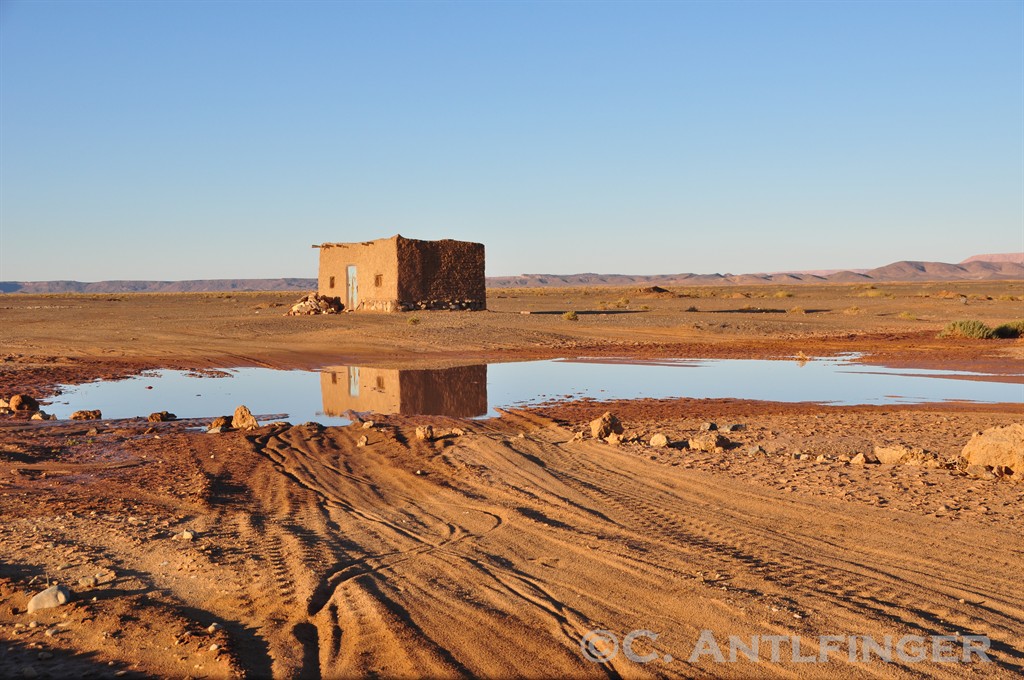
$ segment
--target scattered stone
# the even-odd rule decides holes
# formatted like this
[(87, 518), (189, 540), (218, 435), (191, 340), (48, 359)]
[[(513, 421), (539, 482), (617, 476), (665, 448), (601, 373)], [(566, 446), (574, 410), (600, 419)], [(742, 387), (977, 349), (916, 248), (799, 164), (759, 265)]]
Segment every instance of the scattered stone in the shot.
[(862, 466), (868, 464), (878, 464), (879, 462), (877, 458), (875, 458), (873, 454), (858, 453), (849, 460), (850, 464)]
[(892, 464), (915, 465), (927, 467), (938, 467), (939, 463), (936, 454), (930, 453), (919, 447), (911, 447), (901, 444), (887, 446), (874, 446), (874, 455), (880, 464)]
[(161, 411), (159, 412), (155, 412), (150, 414), (147, 419), (150, 422), (167, 422), (176, 420), (176, 415), (167, 411)]
[(728, 439), (713, 430), (706, 430), (688, 440), (688, 445), (691, 450), (709, 452), (713, 452), (718, 448), (726, 448), (731, 443)]
[(78, 585), (87, 588), (95, 587), (98, 583), (98, 579), (93, 576), (79, 578)]
[(56, 607), (65, 604), (71, 600), (71, 592), (65, 587), (61, 585), (54, 585), (44, 590), (32, 597), (27, 606), (27, 612), (32, 613), (41, 609)]
[(232, 416), (219, 416), (214, 419), (208, 428), (207, 432), (215, 434), (227, 431), (232, 429)]
[(700, 431), (703, 432), (714, 431), (719, 429), (717, 424), (711, 421), (703, 423), (700, 427)]
[(667, 447), (669, 443), (668, 439), (665, 435), (661, 433), (657, 433), (651, 437), (650, 442), (650, 446), (656, 448), (660, 448)]
[(748, 455), (765, 455), (766, 453), (765, 449), (759, 445), (751, 445), (747, 450)]
[(414, 474), (418, 476), (422, 476), (427, 474), (426, 473), (425, 471), (421, 469), (417, 469)]
[(986, 480), (991, 480), (996, 479), (996, 477), (991, 466), (975, 464), (969, 464), (964, 471), (968, 476), (979, 479)]
[(344, 306), (340, 297), (323, 296), (318, 293), (312, 293), (302, 296), (285, 314), (289, 316), (305, 315), (328, 314), (336, 314), (344, 311)]
[(15, 394), (10, 399), (7, 406), (14, 411), (22, 411), (31, 412), (41, 410), (38, 401), (28, 395), (20, 394)]
[(186, 529), (179, 533), (174, 536), (174, 540), (179, 540), (190, 541), (194, 540), (197, 535), (195, 531), (189, 530)]
[(464, 429), (460, 428), (453, 428), (450, 433), (454, 436), (464, 436), (466, 433)]
[(368, 443), (368, 438), (366, 435), (362, 435), (357, 441), (357, 447), (363, 447), (367, 445)]
[(86, 432), (87, 436), (96, 436), (100, 433), (99, 432), (98, 428), (94, 427), (92, 427)]
[(828, 462), (828, 457), (824, 454), (819, 454), (815, 460), (815, 461), (819, 463)]
[(623, 435), (613, 432), (605, 436), (605, 441), (609, 444), (614, 446), (618, 446), (623, 440)]
[(102, 415), (100, 409), (94, 409), (92, 410), (81, 410), (73, 412), (70, 417), (71, 420), (94, 420), (101, 419)]
[(726, 432), (734, 432), (741, 431), (747, 429), (745, 424), (734, 423), (726, 425), (723, 429)]
[(214, 643), (209, 646), (209, 651), (213, 651), (214, 652), (219, 650), (221, 646), (215, 643)]
[(241, 404), (235, 411), (232, 417), (232, 427), (239, 430), (252, 430), (259, 428), (259, 423), (248, 408)]
[(223, 627), (218, 623), (214, 622), (206, 629), (209, 634), (214, 634), (218, 630)]
[(362, 429), (372, 429), (375, 425), (374, 421), (364, 421), (362, 425)]
[(970, 465), (981, 465), (993, 468), (1000, 467), (1012, 481), (1019, 481), (1024, 478), (1024, 424), (1015, 423), (1004, 427), (994, 427), (974, 435), (962, 450), (961, 455)]
[(434, 431), (432, 425), (426, 425), (416, 427), (416, 439), (424, 441), (433, 441), (434, 437)]
[(611, 434), (622, 434), (625, 430), (617, 417), (609, 412), (605, 412), (601, 417), (591, 422), (590, 425), (592, 436), (596, 439), (605, 439)]

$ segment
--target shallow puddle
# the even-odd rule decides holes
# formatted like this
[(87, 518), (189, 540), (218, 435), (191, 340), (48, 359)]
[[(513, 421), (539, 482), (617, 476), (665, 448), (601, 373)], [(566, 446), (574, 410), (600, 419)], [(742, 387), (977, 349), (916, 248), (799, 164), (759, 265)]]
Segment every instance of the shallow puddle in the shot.
[(76, 409), (101, 409), (104, 418), (130, 418), (168, 409), (180, 418), (203, 418), (230, 414), (241, 403), (257, 414), (271, 414), (297, 423), (312, 420), (327, 424), (348, 423), (347, 411), (476, 417), (497, 415), (497, 408), (583, 398), (603, 400), (642, 398), (732, 398), (792, 402), (803, 401), (844, 405), (964, 401), (1024, 403), (1024, 384), (985, 380), (986, 375), (952, 371), (895, 369), (855, 364), (851, 358), (828, 358), (803, 362), (771, 360), (660, 360), (656, 361), (562, 360), (508, 363), (425, 370), (346, 366), (330, 366), (317, 371), (289, 371), (260, 368), (227, 369), (221, 377), (169, 370), (148, 372), (130, 379), (68, 386), (44, 409), (64, 420)]

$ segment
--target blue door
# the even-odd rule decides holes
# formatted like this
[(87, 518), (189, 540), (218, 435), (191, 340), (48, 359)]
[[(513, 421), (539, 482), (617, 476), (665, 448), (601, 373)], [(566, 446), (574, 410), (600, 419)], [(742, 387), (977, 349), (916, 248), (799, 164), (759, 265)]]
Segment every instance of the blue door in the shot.
[(356, 309), (359, 301), (358, 294), (357, 268), (354, 264), (347, 267), (347, 296), (346, 305), (348, 309)]

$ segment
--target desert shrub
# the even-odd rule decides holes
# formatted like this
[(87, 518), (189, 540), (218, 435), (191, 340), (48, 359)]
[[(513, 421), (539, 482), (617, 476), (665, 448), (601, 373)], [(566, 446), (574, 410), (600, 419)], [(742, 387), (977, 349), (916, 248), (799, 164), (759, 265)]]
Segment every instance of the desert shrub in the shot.
[(622, 297), (614, 302), (614, 307), (619, 308), (623, 308), (627, 307), (630, 301), (627, 297)]
[(684, 311), (689, 312), (698, 312), (699, 310), (698, 308), (694, 306), (690, 306)]
[(905, 312), (900, 312), (897, 316), (901, 319), (905, 320), (916, 321), (917, 317), (912, 314), (908, 312), (904, 311)]
[(565, 320), (572, 321), (578, 321), (578, 315), (576, 311), (566, 311), (562, 316)]
[(998, 338), (1008, 339), (1017, 338), (1024, 336), (1024, 319), (1022, 319), (1000, 325), (993, 330), (993, 335)]
[(957, 320), (949, 323), (939, 335), (942, 337), (956, 337), (980, 339), (988, 339), (993, 337), (994, 330), (982, 322), (977, 320)]
[(638, 308), (642, 311), (650, 311), (651, 307), (648, 305), (644, 304), (645, 305), (642, 305)]
[(780, 290), (774, 293), (773, 298), (789, 298), (794, 296), (793, 292)]
[(796, 307), (789, 309), (787, 313), (792, 314), (806, 314), (806, 310), (804, 308), (800, 307)]
[(843, 314), (853, 315), (861, 314), (862, 310), (857, 306), (852, 306), (843, 310)]
[(410, 316), (407, 321), (409, 325), (418, 325), (421, 321), (418, 317), (414, 316)]
[(875, 289), (869, 289), (871, 290), (866, 290), (858, 294), (858, 297), (875, 298), (883, 297), (885, 295), (882, 291)]

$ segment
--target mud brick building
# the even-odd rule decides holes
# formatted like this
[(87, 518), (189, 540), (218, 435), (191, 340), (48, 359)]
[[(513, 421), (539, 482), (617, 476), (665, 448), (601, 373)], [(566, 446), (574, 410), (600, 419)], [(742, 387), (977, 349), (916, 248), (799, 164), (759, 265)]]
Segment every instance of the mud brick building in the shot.
[(342, 417), (348, 411), (414, 415), (436, 415), (464, 418), (483, 416), (487, 413), (487, 365), (472, 365), (441, 369), (399, 369), (347, 366), (336, 366), (323, 369), (320, 376), (324, 414)]
[(391, 312), (424, 309), (480, 310), (486, 309), (485, 272), (484, 244), (446, 239), (434, 241), (410, 239), (397, 235), (391, 238), (357, 243), (326, 243), (314, 246), (320, 249), (318, 292), (323, 295), (341, 298), (347, 309)]

